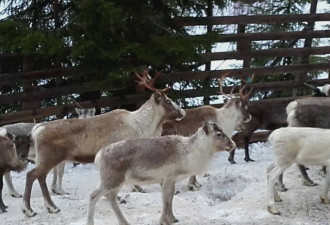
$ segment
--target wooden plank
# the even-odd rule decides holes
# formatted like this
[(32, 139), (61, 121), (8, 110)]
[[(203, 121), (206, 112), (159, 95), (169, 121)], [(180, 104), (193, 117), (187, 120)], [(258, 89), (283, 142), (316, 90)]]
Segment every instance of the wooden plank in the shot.
[[(283, 32), (279, 32), (257, 33), (246, 33), (224, 34), (218, 34), (218, 40), (215, 42), (235, 42), (243, 40), (251, 41), (272, 40), (290, 40), (295, 39), (316, 38), (325, 38), (330, 37), (330, 30), (317, 30), (313, 31), (301, 31)], [(186, 38), (200, 38), (205, 35), (192, 35), (190, 36)]]
[[(55, 115), (66, 114), (70, 112), (73, 112), (75, 107), (77, 107), (76, 102), (71, 104), (56, 106), (52, 106), (39, 109), (27, 110), (12, 113), (0, 114), (0, 126), (7, 124), (19, 122), (31, 119), (36, 119), (43, 118)], [(100, 99), (94, 101), (78, 102), (83, 107), (96, 107), (100, 108), (105, 107), (116, 107), (125, 105), (130, 104), (134, 104), (138, 100), (142, 99), (146, 100), (150, 97), (151, 93), (147, 92), (142, 94), (136, 94), (123, 97), (103, 97)]]
[(55, 77), (66, 76), (70, 76), (77, 75), (77, 68), (73, 67), (69, 67), (65, 68), (56, 68), (44, 70), (40, 70), (27, 72), (20, 72), (12, 73), (0, 74), (0, 85), (10, 84), (18, 82), (22, 83), (23, 82), (33, 81), (39, 79), (45, 79)]
[(248, 58), (269, 57), (289, 57), (287, 56), (297, 57), (315, 55), (321, 55), (330, 54), (330, 49), (329, 45), (324, 47), (316, 47), (294, 48), (282, 48), (262, 50), (254, 51), (256, 50), (247, 50), (228, 52), (222, 52), (206, 53), (200, 54), (202, 59), (202, 60), (207, 61), (222, 60), (235, 59), (240, 60)]
[(303, 22), (327, 21), (330, 21), (330, 13), (321, 13), (313, 15), (307, 14), (297, 14), (275, 15), (261, 15), (245, 16), (247, 15), (235, 16), (201, 17), (179, 17), (173, 18), (173, 22), (180, 26), (199, 26), (216, 25), (239, 24), (269, 24), (280, 23)]
[(243, 79), (253, 74), (256, 76), (279, 75), (290, 72), (292, 73), (301, 72), (324, 71), (330, 70), (330, 62), (326, 63), (302, 64), (285, 66), (265, 67), (248, 68), (234, 69), (214, 70), (210, 71), (200, 71), (178, 72), (165, 74), (165, 73), (161, 74), (159, 77), (171, 85), (173, 82), (194, 80), (205, 79), (206, 77), (213, 78), (220, 78), (225, 75), (229, 76), (227, 77), (243, 78)]
[[(278, 90), (282, 90), (296, 88), (305, 88), (307, 87), (303, 84), (306, 82), (313, 85), (318, 86), (322, 86), (325, 84), (330, 84), (330, 79), (317, 79), (319, 80), (299, 81), (293, 81), (295, 80), (289, 81), (272, 82), (262, 83), (253, 83), (245, 85), (249, 88), (253, 88), (253, 92), (263, 91)], [(179, 90), (181, 91), (172, 90), (169, 92), (169, 96), (173, 99), (182, 98), (196, 97), (200, 97), (206, 95), (219, 95), (219, 88), (217, 87), (215, 88), (204, 88), (189, 90)], [(224, 94), (225, 93), (230, 93), (232, 90), (233, 86), (225, 86), (227, 87), (223, 87)], [(234, 92), (232, 93), (238, 93), (238, 90), (242, 87), (240, 86), (235, 86)]]
[(30, 91), (1, 95), (0, 96), (0, 105), (9, 104), (14, 102), (25, 101), (29, 101), (40, 100), (54, 97), (58, 97), (73, 94), (79, 94), (90, 91), (99, 90), (100, 90), (101, 83), (98, 83), (95, 82), (91, 83), (81, 83), (77, 84), (58, 87), (50, 88), (45, 88), (39, 87), (34, 89)]

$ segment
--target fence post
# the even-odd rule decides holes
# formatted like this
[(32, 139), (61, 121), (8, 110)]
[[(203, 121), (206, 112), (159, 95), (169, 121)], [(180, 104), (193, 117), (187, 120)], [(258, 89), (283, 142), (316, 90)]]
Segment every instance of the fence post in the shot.
[[(25, 110), (33, 110), (41, 108), (41, 102), (39, 101), (35, 101), (32, 100), (28, 101), (22, 102), (22, 111)], [(28, 56), (24, 56), (23, 59), (23, 72), (28, 72), (33, 70), (34, 68), (34, 60), (33, 58)], [(23, 84), (23, 91), (26, 93), (34, 89), (33, 82), (27, 82)], [(29, 120), (24, 122), (39, 122), (40, 120), (41, 119), (33, 118), (32, 120), (32, 118)]]

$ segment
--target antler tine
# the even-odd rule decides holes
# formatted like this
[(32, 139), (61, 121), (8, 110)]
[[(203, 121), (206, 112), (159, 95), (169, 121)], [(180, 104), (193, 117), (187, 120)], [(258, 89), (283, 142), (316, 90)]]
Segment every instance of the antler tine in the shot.
[[(244, 94), (244, 90), (246, 89), (247, 85), (245, 84), (241, 89), (240, 87), (239, 94), (242, 99), (245, 99), (249, 97), (249, 95), (251, 95), (253, 91), (253, 88), (250, 89), (247, 94)], [(253, 79), (254, 81), (255, 76), (256, 75), (252, 74), (251, 79), (249, 82), (245, 81), (245, 83), (252, 83)]]
[(220, 94), (226, 95), (225, 94), (223, 91), (223, 86), (222, 85), (224, 80), (227, 76), (229, 73), (224, 74), (223, 76), (220, 76), (222, 77), (218, 79), (219, 86), (220, 92)]
[(252, 93), (253, 92), (253, 88), (252, 88), (247, 92), (249, 93), (244, 94), (244, 92), (243, 92), (246, 88), (248, 86), (244, 85), (240, 90), (239, 92), (240, 98), (245, 100), (245, 99), (249, 98), (249, 97)]
[(140, 80), (136, 81), (139, 85), (142, 85), (147, 88), (153, 91), (155, 91), (158, 89), (155, 89), (153, 83), (154, 85), (154, 81), (151, 79), (150, 79), (148, 74), (149, 70), (148, 69), (144, 69), (141, 75), (139, 73), (135, 72), (136, 77)]
[(166, 93), (171, 89), (170, 85), (169, 87), (167, 87), (161, 90), (161, 92)]
[(163, 70), (162, 70), (158, 72), (157, 72), (153, 78), (149, 80), (149, 84), (154, 88), (155, 81), (157, 80), (157, 79), (161, 74)]

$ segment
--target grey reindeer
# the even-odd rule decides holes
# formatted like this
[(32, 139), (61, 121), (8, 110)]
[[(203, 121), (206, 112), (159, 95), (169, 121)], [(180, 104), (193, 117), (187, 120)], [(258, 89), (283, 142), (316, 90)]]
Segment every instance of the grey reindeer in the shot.
[[(21, 122), (19, 123), (10, 124), (2, 126), (2, 128), (6, 129), (9, 133), (15, 136), (20, 137), (20, 145), (17, 145), (16, 148), (19, 151), (25, 151), (25, 147), (29, 147), (30, 149), (28, 158), (28, 162), (35, 163), (35, 152), (34, 148), (30, 144), (30, 134), (32, 129), (37, 123), (23, 123)], [(62, 187), (62, 180), (64, 172), (64, 168), (65, 164), (61, 164), (53, 169), (54, 173), (52, 187), (52, 191), (57, 194), (66, 194)], [(10, 171), (7, 171), (4, 176), (8, 189), (9, 193), (12, 197), (19, 198), (23, 196), (18, 193), (13, 184), (12, 177), (11, 179)], [(78, 115), (78, 118), (84, 118), (89, 117), (95, 114), (95, 108), (90, 108), (86, 109), (80, 108), (74, 108)]]
[(162, 187), (163, 210), (160, 219), (160, 225), (169, 225), (179, 221), (173, 214), (172, 203), (174, 195), (176, 182), (187, 177), (204, 172), (207, 167), (212, 160), (215, 153), (221, 151), (229, 151), (235, 148), (235, 143), (225, 133), (220, 126), (213, 122), (207, 122), (197, 132), (189, 137), (185, 137), (180, 135), (170, 135), (159, 137), (138, 139), (121, 141), (107, 146), (101, 149), (97, 154), (94, 161), (100, 170), (100, 184), (98, 188), (90, 194), (89, 200), (87, 220), (87, 225), (94, 225), (94, 218), (95, 206), (100, 197), (105, 195), (109, 201), (120, 225), (127, 225), (129, 224), (122, 213), (116, 200), (118, 193), (123, 185), (128, 184), (149, 184), (160, 183)]

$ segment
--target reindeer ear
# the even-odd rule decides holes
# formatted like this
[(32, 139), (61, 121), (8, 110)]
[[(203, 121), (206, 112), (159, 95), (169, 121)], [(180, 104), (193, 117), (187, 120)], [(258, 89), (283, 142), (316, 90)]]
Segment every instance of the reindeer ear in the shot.
[(203, 127), (204, 132), (208, 135), (211, 130), (210, 131), (211, 128), (209, 123), (208, 122), (204, 122)]
[(162, 96), (162, 93), (158, 91), (155, 91), (154, 94), (154, 99), (157, 104), (159, 104), (161, 100)]
[(14, 135), (10, 133), (6, 133), (6, 136), (13, 141), (15, 140), (15, 135)]

